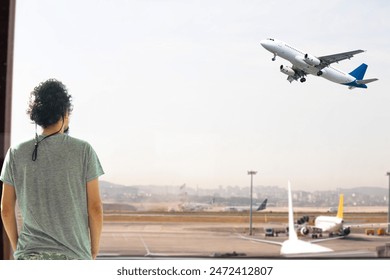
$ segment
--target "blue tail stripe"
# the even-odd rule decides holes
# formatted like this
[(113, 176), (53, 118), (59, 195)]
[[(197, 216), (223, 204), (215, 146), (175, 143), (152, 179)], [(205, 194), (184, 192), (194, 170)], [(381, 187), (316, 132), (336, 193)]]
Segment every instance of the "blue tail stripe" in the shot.
[(367, 85), (365, 84), (357, 84), (355, 80), (354, 82), (348, 83), (343, 83), (343, 85), (354, 87), (361, 88), (367, 88)]
[(363, 80), (365, 73), (367, 69), (367, 65), (363, 63), (364, 64), (362, 64), (354, 70), (348, 74), (350, 74), (350, 75), (356, 78), (356, 80)]

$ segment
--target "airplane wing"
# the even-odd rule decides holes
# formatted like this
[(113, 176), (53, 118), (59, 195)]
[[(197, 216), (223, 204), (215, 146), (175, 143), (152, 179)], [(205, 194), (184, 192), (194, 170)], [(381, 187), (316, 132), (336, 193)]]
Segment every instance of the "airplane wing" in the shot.
[(370, 223), (354, 224), (344, 223), (345, 227), (358, 228), (383, 228), (388, 226), (388, 223)]
[(337, 237), (333, 237), (321, 239), (315, 239), (308, 242), (312, 243), (317, 243), (324, 242), (337, 239), (341, 239), (345, 237), (346, 236), (335, 236)]
[(264, 239), (252, 238), (241, 235), (238, 236), (242, 239), (243, 239), (251, 241), (263, 243), (275, 245), (282, 246), (283, 243), (281, 242), (273, 241)]
[(341, 53), (324, 56), (318, 57), (318, 60), (319, 58), (321, 62), (319, 66), (317, 67), (321, 69), (328, 66), (333, 63), (338, 62), (343, 60), (352, 58), (355, 54), (358, 54), (364, 52), (364, 50), (355, 50), (353, 51), (352, 51)]
[[(265, 239), (257, 238), (253, 238), (240, 235), (238, 236), (242, 239), (243, 239), (255, 242), (270, 244), (275, 245), (282, 246), (283, 243), (281, 242), (273, 241)], [(344, 236), (338, 236), (336, 237), (320, 239), (317, 239), (308, 241), (308, 243), (317, 243), (329, 241), (333, 240), (340, 239), (344, 238)]]

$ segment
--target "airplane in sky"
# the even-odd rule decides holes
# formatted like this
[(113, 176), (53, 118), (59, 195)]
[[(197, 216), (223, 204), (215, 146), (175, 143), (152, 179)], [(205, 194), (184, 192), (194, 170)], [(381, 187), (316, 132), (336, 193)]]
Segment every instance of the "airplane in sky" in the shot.
[(288, 218), (289, 232), (288, 239), (283, 242), (280, 242), (263, 239), (252, 238), (241, 236), (241, 238), (257, 242), (266, 243), (281, 246), (280, 253), (283, 256), (288, 256), (305, 254), (305, 255), (309, 254), (328, 253), (333, 252), (333, 250), (313, 243), (321, 241), (327, 241), (331, 239), (323, 239), (310, 242), (299, 240), (295, 228), (293, 214), (293, 207), (292, 203), (291, 186), (289, 181), (288, 184)]
[[(228, 206), (223, 209), (224, 211), (241, 212), (248, 211), (250, 210), (250, 206)], [(260, 211), (266, 209), (268, 199), (266, 198), (262, 203), (257, 206), (256, 205), (253, 207), (252, 208), (253, 211)]]
[(364, 76), (367, 69), (367, 65), (363, 63), (351, 72), (347, 73), (330, 66), (333, 63), (352, 58), (355, 55), (364, 52), (362, 49), (341, 53), (317, 57), (306, 52), (301, 51), (294, 47), (280, 40), (269, 38), (270, 39), (262, 40), (260, 43), (264, 48), (274, 54), (272, 61), (276, 61), (276, 56), (282, 57), (292, 63), (292, 66), (280, 65), (280, 71), (288, 76), (287, 79), (290, 83), (295, 80), (299, 79), (302, 83), (306, 81), (305, 75), (306, 76), (310, 74), (322, 77), (333, 82), (348, 86), (350, 90), (357, 87), (360, 88), (367, 88), (367, 84), (379, 80), (375, 78), (369, 79), (364, 79)]

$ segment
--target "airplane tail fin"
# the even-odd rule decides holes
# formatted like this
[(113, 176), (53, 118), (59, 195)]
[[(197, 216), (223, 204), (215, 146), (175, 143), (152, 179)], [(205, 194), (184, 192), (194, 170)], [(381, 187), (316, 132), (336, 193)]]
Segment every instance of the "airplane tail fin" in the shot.
[(288, 229), (289, 235), (289, 240), (298, 240), (297, 234), (295, 230), (293, 212), (292, 198), (291, 189), (291, 185), (289, 180), (288, 182), (288, 221), (289, 231)]
[(351, 72), (349, 74), (354, 77), (357, 79), (355, 80), (363, 80), (365, 74), (368, 66), (364, 63), (362, 64)]
[(338, 207), (337, 218), (339, 218), (343, 219), (343, 194), (340, 194), (339, 203)]
[(351, 72), (349, 74), (355, 78), (357, 80), (348, 88), (352, 89), (356, 87), (363, 88), (367, 88), (367, 84), (378, 80), (377, 78), (369, 79), (363, 79), (366, 72), (368, 66), (364, 63), (362, 64)]
[(268, 199), (266, 198), (259, 206), (256, 211), (258, 211), (266, 209), (266, 207)]

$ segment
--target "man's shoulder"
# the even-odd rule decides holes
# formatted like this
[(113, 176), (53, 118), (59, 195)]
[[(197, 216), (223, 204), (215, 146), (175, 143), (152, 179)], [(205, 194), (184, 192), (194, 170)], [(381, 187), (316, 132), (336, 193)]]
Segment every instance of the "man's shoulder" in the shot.
[(70, 142), (73, 143), (85, 145), (89, 145), (89, 143), (85, 140), (78, 138), (68, 135), (64, 135), (65, 139)]
[(74, 146), (78, 146), (84, 148), (92, 148), (91, 144), (87, 141), (82, 139), (67, 135), (64, 136), (67, 142)]
[[(27, 149), (29, 150), (34, 147), (36, 141), (35, 139), (31, 139), (23, 142), (21, 142), (10, 147), (10, 150), (13, 151), (18, 151)], [(74, 145), (83, 146), (92, 146), (85, 140), (84, 140), (67, 135), (63, 135), (62, 138), (63, 136), (66, 140), (68, 142)], [(38, 140), (42, 140), (38, 142), (40, 142), (43, 140), (41, 139)], [(46, 141), (48, 140), (44, 140), (42, 141)]]
[(34, 139), (30, 139), (11, 146), (10, 149), (12, 151), (16, 151), (20, 150), (29, 149), (33, 148), (35, 144), (35, 140)]

